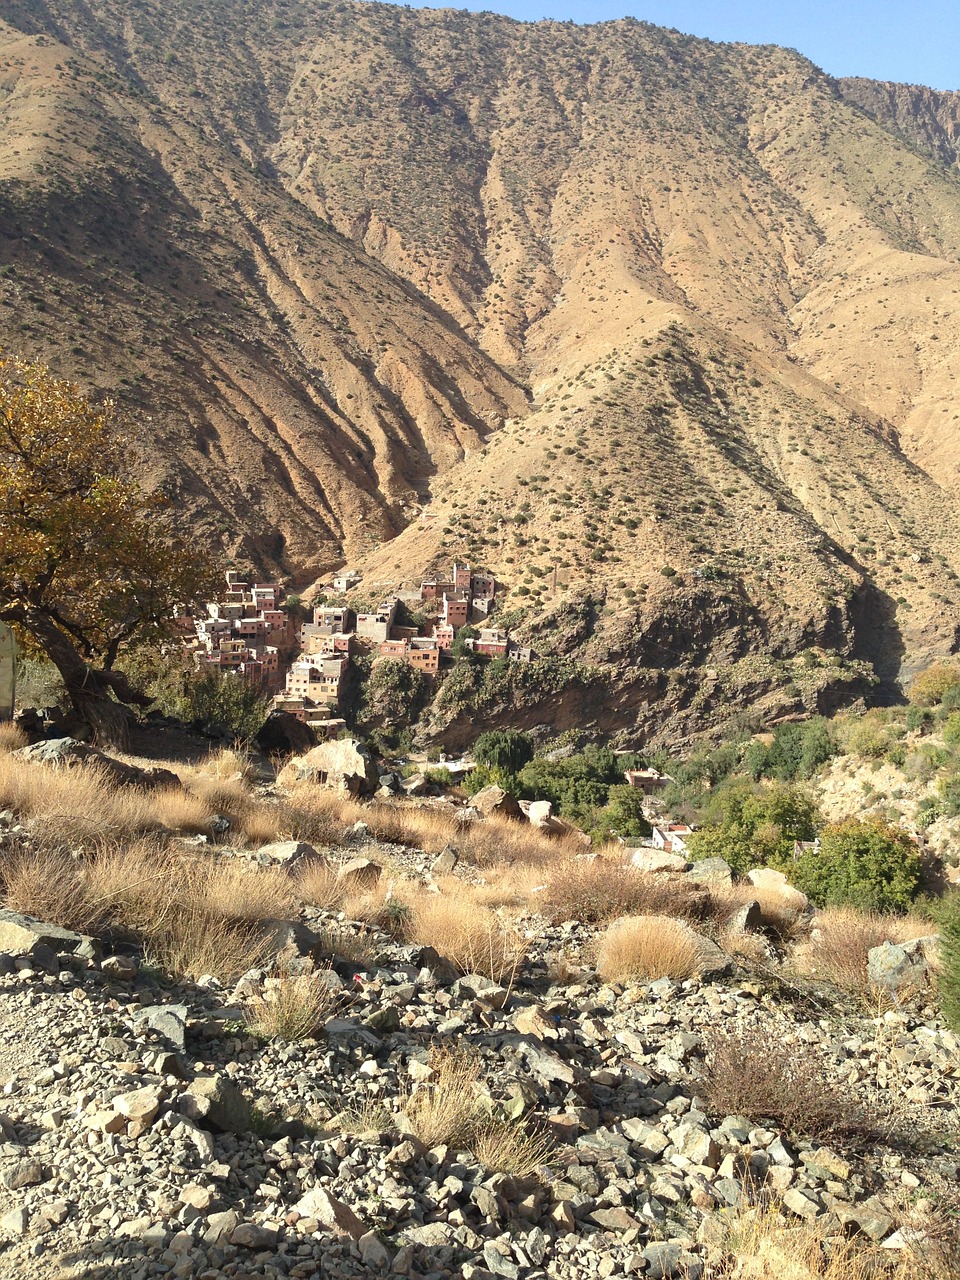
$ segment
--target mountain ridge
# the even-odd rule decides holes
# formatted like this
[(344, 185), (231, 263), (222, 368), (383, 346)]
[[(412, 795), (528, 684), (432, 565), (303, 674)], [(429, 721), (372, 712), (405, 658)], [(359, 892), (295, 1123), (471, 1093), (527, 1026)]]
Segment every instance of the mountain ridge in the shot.
[[(954, 408), (960, 304), (960, 181), (951, 139), (957, 96), (827, 76), (799, 54), (771, 46), (717, 45), (629, 19), (587, 27), (367, 3), (110, 0), (12, 0), (4, 28), (7, 146), (0, 146), (0, 219), (25, 234), (5, 256), (17, 288), (15, 333), (68, 371), (99, 366), (101, 383), (137, 407), (177, 405), (169, 428), (144, 433), (144, 465), (171, 486), (203, 536), (301, 584), (355, 562), (371, 586), (409, 585), (452, 553), (481, 558), (502, 577), (519, 632), (602, 671), (611, 706), (652, 682), (672, 689), (662, 710), (695, 732), (724, 714), (723, 704), (687, 715), (701, 667), (759, 660), (783, 637), (762, 691), (770, 715), (799, 711), (811, 700), (867, 693), (859, 663), (891, 697), (898, 679), (959, 645), (957, 508), (960, 415)], [(90, 336), (66, 348), (42, 323), (53, 279)], [(813, 648), (850, 669), (806, 695), (786, 667)], [(70, 194), (79, 215), (64, 229), (52, 211), (42, 164)], [(131, 349), (119, 356), (97, 289), (119, 305)], [(592, 625), (568, 643), (561, 615), (589, 599)], [(655, 661), (658, 629), (687, 638), (666, 666)], [(110, 208), (124, 212), (132, 253), (118, 256)], [(28, 238), (49, 223), (42, 254)], [(148, 297), (128, 287), (139, 271)]]

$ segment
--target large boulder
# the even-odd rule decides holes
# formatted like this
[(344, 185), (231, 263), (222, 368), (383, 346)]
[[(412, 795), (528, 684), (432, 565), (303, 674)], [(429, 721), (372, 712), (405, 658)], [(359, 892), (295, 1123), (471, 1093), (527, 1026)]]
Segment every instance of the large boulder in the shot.
[(318, 739), (312, 727), (299, 720), (288, 712), (273, 711), (269, 715), (257, 734), (254, 740), (258, 749), (268, 755), (301, 755), (317, 745)]
[(496, 785), (490, 785), (477, 792), (472, 798), (472, 807), (479, 811), (484, 817), (488, 818), (495, 815), (512, 819), (523, 819), (523, 813), (516, 799), (508, 792)]
[(351, 797), (365, 797), (374, 795), (379, 785), (379, 772), (375, 761), (366, 745), (357, 739), (345, 738), (323, 742), (302, 755), (291, 759), (281, 772), (278, 781), (281, 786), (304, 782), (311, 782), (334, 789)]
[(635, 851), (631, 858), (631, 865), (639, 871), (648, 874), (664, 872), (684, 872), (689, 865), (688, 860), (681, 855), (655, 848), (640, 848)]
[(930, 935), (900, 943), (884, 942), (868, 951), (867, 977), (870, 983), (893, 990), (924, 986), (929, 980), (938, 955), (939, 939), (937, 935)]
[(791, 886), (783, 873), (769, 868), (755, 868), (748, 873), (747, 880), (757, 889), (775, 899), (783, 908), (800, 912), (805, 911), (810, 903), (803, 893)]
[(6, 909), (0, 909), (0, 952), (15, 955), (33, 955), (40, 947), (47, 948), (54, 953), (71, 953), (89, 957), (97, 954), (97, 945), (93, 939), (58, 926), (41, 922), (27, 915)]

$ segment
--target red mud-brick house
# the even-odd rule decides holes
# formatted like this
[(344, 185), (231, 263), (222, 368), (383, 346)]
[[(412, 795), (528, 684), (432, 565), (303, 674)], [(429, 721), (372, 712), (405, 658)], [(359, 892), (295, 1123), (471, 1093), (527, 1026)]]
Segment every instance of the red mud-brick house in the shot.
[(438, 623), (434, 628), (434, 638), (437, 644), (438, 649), (442, 651), (451, 649), (454, 637), (454, 628), (451, 624), (443, 623)]
[(624, 781), (631, 787), (642, 790), (645, 795), (652, 795), (664, 789), (674, 779), (669, 775), (665, 775), (653, 768), (628, 770), (624, 771)]
[(467, 624), (469, 613), (469, 602), (468, 598), (459, 594), (455, 595), (444, 595), (440, 618), (442, 624), (451, 626), (456, 629)]

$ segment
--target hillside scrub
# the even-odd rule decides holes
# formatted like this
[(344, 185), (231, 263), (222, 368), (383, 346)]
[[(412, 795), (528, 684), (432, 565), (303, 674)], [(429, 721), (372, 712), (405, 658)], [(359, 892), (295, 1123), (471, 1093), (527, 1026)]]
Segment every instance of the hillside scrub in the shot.
[(712, 796), (703, 814), (704, 825), (691, 836), (688, 842), (691, 857), (696, 861), (711, 857), (723, 857), (737, 874), (743, 875), (756, 866), (769, 866), (784, 870), (793, 866), (794, 841), (811, 841), (815, 838), (818, 815), (814, 801), (802, 790), (781, 784), (759, 785), (743, 779), (733, 779)]
[(905, 832), (879, 819), (853, 819), (826, 826), (821, 832), (819, 849), (801, 853), (790, 870), (791, 881), (818, 906), (841, 906), (850, 904), (873, 911), (906, 911), (921, 887), (923, 868), (918, 848)]

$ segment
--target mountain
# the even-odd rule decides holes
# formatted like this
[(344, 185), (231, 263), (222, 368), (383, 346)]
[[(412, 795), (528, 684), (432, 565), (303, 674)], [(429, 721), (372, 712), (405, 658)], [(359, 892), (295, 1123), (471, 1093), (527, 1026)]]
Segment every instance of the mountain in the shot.
[[(886, 697), (917, 666), (960, 647), (960, 547), (958, 543), (960, 250), (957, 96), (866, 81), (835, 81), (791, 50), (710, 43), (629, 19), (589, 27), (379, 4), (228, 0), (13, 0), (4, 8), (0, 206), (3, 339), (115, 393), (136, 422), (146, 470), (172, 487), (201, 534), (303, 583), (348, 560), (362, 569), (367, 587), (407, 585), (454, 554), (470, 554), (498, 572), (512, 625), (553, 660), (585, 668), (562, 703), (570, 724), (685, 735), (719, 723), (745, 705), (772, 716), (829, 706), (871, 690)], [(544, 693), (534, 685), (487, 710), (536, 722)], [(437, 732), (461, 731), (437, 709)]]

